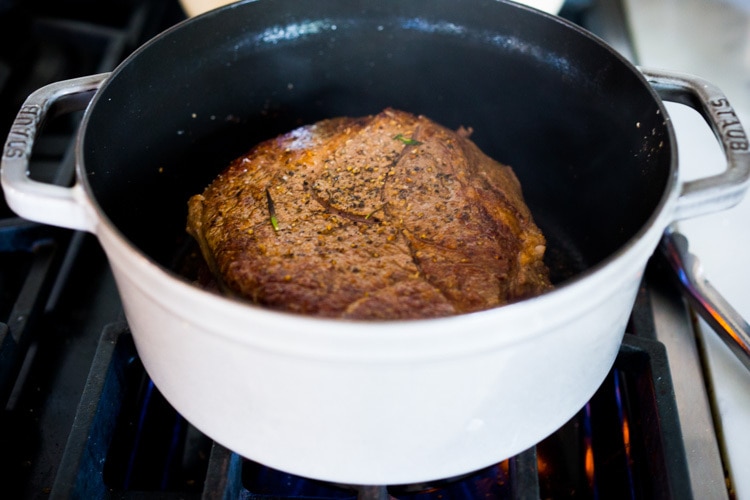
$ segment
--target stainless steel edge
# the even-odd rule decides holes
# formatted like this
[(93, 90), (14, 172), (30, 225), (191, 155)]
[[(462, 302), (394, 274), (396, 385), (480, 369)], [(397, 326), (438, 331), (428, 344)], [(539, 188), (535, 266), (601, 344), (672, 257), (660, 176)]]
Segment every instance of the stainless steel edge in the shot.
[(676, 281), (681, 287), (685, 296), (696, 311), (712, 328), (749, 371), (750, 369), (750, 325), (710, 283), (704, 275), (702, 267), (698, 258), (689, 252), (687, 237), (672, 229), (668, 229), (664, 234), (660, 247), (671, 266), (675, 274)]
[(705, 383), (702, 364), (691, 314), (681, 296), (672, 289), (655, 286), (650, 291), (657, 340), (661, 342), (666, 348), (683, 438), (690, 477), (691, 488), (695, 499), (713, 499), (720, 500), (729, 498), (721, 451), (719, 445), (709, 397)]

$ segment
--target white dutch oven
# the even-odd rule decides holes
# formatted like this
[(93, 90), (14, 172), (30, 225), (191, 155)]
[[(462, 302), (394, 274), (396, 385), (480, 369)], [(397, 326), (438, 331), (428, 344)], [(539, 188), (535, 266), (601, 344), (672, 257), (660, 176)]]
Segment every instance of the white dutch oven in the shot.
[[(31, 95), (20, 111), (3, 149), (2, 184), (8, 204), (22, 217), (95, 234), (110, 260), (140, 357), (161, 393), (195, 426), (230, 449), (269, 466), (307, 477), (358, 484), (395, 484), (450, 477), (500, 461), (535, 444), (569, 420), (595, 392), (614, 362), (646, 263), (670, 222), (731, 206), (745, 193), (749, 167), (747, 138), (722, 93), (702, 80), (658, 72), (639, 72), (596, 38), (557, 18), (510, 3), (493, 1), (317, 1), (315, 14), (296, 11), (299, 1), (267, 1), (234, 4), (189, 20), (144, 45), (112, 73), (52, 84)], [(183, 231), (187, 197), (203, 188), (231, 157), (261, 139), (328, 115), (375, 113), (387, 105), (422, 113), (449, 126), (473, 125), (475, 141), (492, 156), (515, 166), (530, 206), (547, 237), (557, 288), (545, 295), (494, 310), (442, 319), (371, 323), (316, 319), (267, 310), (201, 290), (176, 272), (170, 262), (188, 240)], [(705, 115), (727, 154), (728, 170), (719, 176), (691, 182), (679, 181), (674, 133), (659, 96), (689, 104)], [(77, 181), (71, 188), (41, 184), (26, 175), (33, 144), (45, 118), (60, 110), (87, 108), (77, 144)]]

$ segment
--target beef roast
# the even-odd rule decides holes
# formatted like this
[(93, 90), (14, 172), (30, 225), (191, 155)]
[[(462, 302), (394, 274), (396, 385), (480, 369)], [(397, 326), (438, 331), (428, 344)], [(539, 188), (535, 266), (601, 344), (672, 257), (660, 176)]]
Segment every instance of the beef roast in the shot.
[(203, 191), (189, 200), (188, 232), (198, 241), (202, 253), (224, 291), (270, 308), (319, 316), (364, 319), (396, 319), (437, 317), (487, 309), (541, 293), (551, 287), (543, 260), (546, 242), (524, 202), (519, 181), (510, 168), (488, 158), (468, 137), (468, 130), (452, 131), (423, 117), (388, 108), (377, 115), (358, 118), (333, 118), (300, 128), (260, 144), (236, 160)]

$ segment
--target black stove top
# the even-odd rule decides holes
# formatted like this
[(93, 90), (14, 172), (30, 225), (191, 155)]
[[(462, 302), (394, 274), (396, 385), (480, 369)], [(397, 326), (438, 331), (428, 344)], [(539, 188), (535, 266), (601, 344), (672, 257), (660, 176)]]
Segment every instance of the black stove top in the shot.
[[(0, 199), (0, 482), (9, 498), (336, 498), (452, 499), (457, 498), (691, 498), (690, 483), (665, 348), (654, 336), (649, 287), (643, 286), (615, 366), (593, 399), (563, 427), (536, 446), (515, 457), (472, 474), (419, 485), (359, 488), (304, 479), (245, 460), (202, 435), (165, 402), (140, 365), (106, 259), (93, 236), (31, 223), (14, 216)], [(14, 31), (0, 30), (0, 136), (5, 137), (16, 112), (30, 91), (53, 81), (109, 71), (141, 43), (184, 18), (177, 2), (165, 0), (104, 3), (82, 0), (69, 2), (0, 2), (0, 28), (13, 25)], [(35, 178), (59, 184), (70, 183), (73, 175), (72, 141), (80, 116), (73, 115), (49, 124), (37, 141), (30, 171)], [(617, 39), (623, 27), (610, 23), (604, 1), (568, 1), (562, 15)]]

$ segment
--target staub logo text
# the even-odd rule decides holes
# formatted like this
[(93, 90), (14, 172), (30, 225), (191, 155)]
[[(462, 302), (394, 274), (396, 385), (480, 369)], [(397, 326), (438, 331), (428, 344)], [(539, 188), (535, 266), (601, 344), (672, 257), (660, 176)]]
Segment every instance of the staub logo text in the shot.
[(19, 158), (25, 155), (33, 136), (36, 123), (38, 121), (41, 108), (37, 105), (24, 105), (17, 115), (11, 127), (3, 154), (3, 158)]
[(719, 118), (718, 123), (726, 145), (730, 149), (736, 151), (746, 151), (750, 146), (747, 135), (746, 135), (734, 110), (730, 105), (727, 99), (722, 98), (711, 101), (710, 104), (714, 107), (716, 116)]

